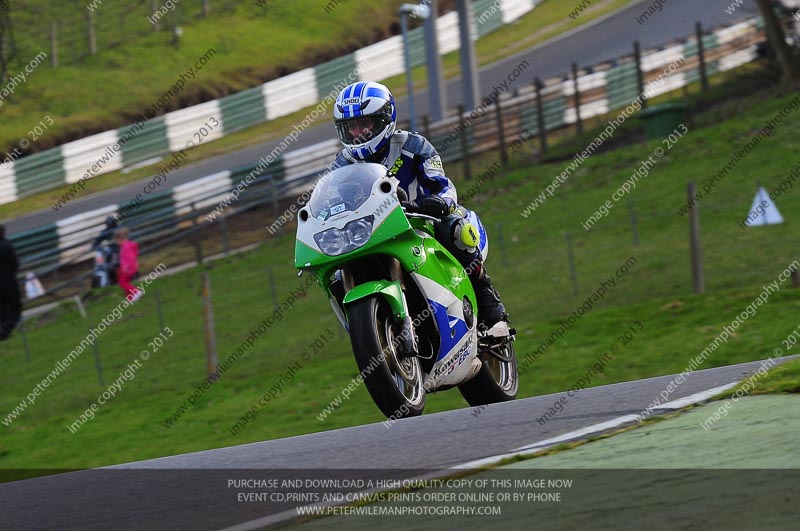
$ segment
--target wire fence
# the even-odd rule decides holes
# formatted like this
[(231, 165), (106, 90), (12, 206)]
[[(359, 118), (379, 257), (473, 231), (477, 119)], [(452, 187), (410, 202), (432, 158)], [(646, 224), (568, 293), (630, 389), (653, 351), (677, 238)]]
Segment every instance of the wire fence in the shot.
[(233, 11), (238, 3), (232, 0), (81, 0), (45, 1), (39, 0), (19, 1), (8, 1), (7, 23), (12, 31), (6, 38), (12, 40), (13, 62), (26, 63), (31, 58), (42, 52), (48, 53), (52, 67), (80, 62), (90, 56), (118, 46), (137, 38), (159, 32), (171, 34), (171, 38), (175, 38), (176, 29), (197, 19)]
[[(526, 311), (525, 322), (566, 318), (604, 285), (603, 299), (593, 302), (593, 308), (634, 304), (656, 299), (671, 299), (677, 309), (692, 292), (689, 227), (685, 217), (677, 215), (673, 204), (667, 201), (658, 208), (632, 200), (602, 225), (586, 232), (578, 226), (563, 225), (544, 231), (518, 216), (503, 216), (502, 221), (486, 222), (491, 246), (487, 267), (506, 302), (514, 300), (513, 286), (520, 282), (535, 286), (538, 304)], [(303, 279), (297, 279), (287, 260), (256, 266), (250, 258), (247, 264), (235, 269), (204, 268), (182, 278), (182, 285), (197, 297), (188, 297), (185, 290), (155, 287), (137, 305), (155, 335), (169, 325), (182, 336), (203, 337), (203, 301), (200, 295), (201, 271), (211, 271), (213, 285), (222, 287), (213, 291), (213, 315), (220, 324), (240, 321), (245, 307), (250, 323), (272, 314)], [(743, 190), (741, 202), (713, 197), (701, 208), (709, 224), (719, 225), (719, 218), (731, 220), (720, 233), (720, 226), (702, 230), (704, 234), (712, 230), (716, 234), (702, 245), (707, 292), (764, 284), (798, 258), (795, 249), (785, 244), (792, 239), (792, 227), (786, 224), (743, 230), (733, 221), (745, 211), (750, 190)], [(143, 271), (151, 270), (156, 261), (163, 260), (169, 273), (181, 270), (189, 258), (205, 264), (211, 255), (227, 256), (248, 241), (234, 240), (238, 227), (267, 224), (272, 217), (271, 201), (257, 192), (237, 210), (206, 224), (193, 224), (191, 220), (203, 217), (200, 210), (184, 215), (179, 224), (180, 230), (168, 237), (143, 244)], [(121, 363), (113, 349), (103, 345), (115, 341), (113, 330), (86, 351), (98, 361), (83, 363), (84, 372), (96, 372), (100, 382)], [(95, 325), (102, 316), (99, 309), (122, 297), (117, 287), (91, 295), (85, 308), (67, 306), (69, 314), (88, 313), (81, 318), (70, 316), (84, 327)], [(51, 355), (44, 343), (28, 341), (25, 321), (17, 332), (15, 351), (24, 351), (27, 358)], [(65, 291), (78, 285), (85, 302), (91, 269), (84, 263), (84, 273), (50, 289)], [(156, 234), (157, 224), (143, 220), (134, 226), (134, 239)], [(252, 301), (241, 301), (225, 287), (232, 284), (252, 286)], [(220, 326), (218, 340), (228, 346), (238, 337)], [(46, 313), (29, 319), (31, 327), (42, 328), (52, 317)], [(188, 306), (192, 307), (193, 319), (178, 318)], [(278, 237), (286, 243), (294, 233), (287, 229)], [(469, 205), (490, 220), (480, 203)], [(313, 285), (306, 289), (317, 299), (322, 296)], [(198, 354), (195, 371), (198, 375), (204, 362)], [(331, 314), (330, 327), (341, 334)], [(108, 369), (108, 354), (115, 363)], [(219, 347), (221, 356), (229, 347)], [(513, 309), (520, 301), (508, 303)], [(287, 204), (277, 201), (278, 209)], [(179, 243), (183, 250), (174, 251)]]
[[(676, 261), (670, 241), (679, 240), (688, 253), (689, 240), (685, 217), (675, 215), (675, 206), (639, 206), (633, 198), (615, 205), (615, 215), (587, 231), (575, 226), (539, 234), (530, 219), (513, 217), (504, 225), (488, 227), (492, 235), (493, 264), (502, 264), (507, 275), (531, 275), (531, 263), (535, 263), (534, 274), (549, 278), (544, 295), (565, 312), (573, 299), (584, 295), (587, 288), (596, 285), (622, 256), (645, 253), (644, 279), (658, 271), (663, 281), (654, 284), (650, 294), (668, 296), (692, 284), (690, 260)], [(576, 76), (587, 77), (574, 71), (573, 79), (530, 86), (499, 98), (472, 119), (459, 110), (438, 124), (424, 126), (424, 132), (439, 148), (459, 189), (459, 196), (468, 206), (474, 197), (484, 195), (495, 173), (508, 169), (510, 160), (517, 166), (529, 164), (549, 152), (543, 135), (563, 139), (575, 134), (580, 114), (570, 121), (564, 120), (564, 95), (555, 100), (564, 83), (574, 82), (576, 99), (589, 106), (596, 98), (614, 99), (610, 90), (596, 87), (583, 90)], [(231, 250), (254, 241), (242, 237), (237, 227), (250, 224), (253, 217), (271, 228), (296, 201), (299, 194), (311, 188), (320, 174), (312, 163), (305, 174), (287, 179), (283, 173), (255, 172), (256, 179), (221, 216), (209, 216), (229, 190), (213, 186), (201, 188), (190, 198), (178, 204), (169, 193), (157, 194), (124, 219), (136, 240), (143, 244), (143, 255), (183, 242), (184, 253), (172, 256), (172, 267), (191, 261), (202, 263), (210, 254), (228, 254)], [(21, 255), (23, 267), (35, 270), (48, 288), (48, 300), (85, 295), (92, 275), (87, 244), (97, 235), (99, 218), (75, 227), (58, 229), (61, 245), (53, 247), (51, 234), (26, 237)], [(757, 234), (731, 225), (730, 242), (744, 242), (733, 246), (705, 245), (704, 260), (710, 291), (756, 281), (773, 263), (790, 263), (791, 253), (782, 242), (786, 237), (783, 227), (768, 228)], [(614, 81), (614, 93), (627, 92), (632, 100), (661, 67), (645, 73), (637, 82), (637, 61), (636, 54), (611, 67), (626, 70), (625, 82)], [(748, 31), (725, 46), (751, 48), (763, 37), (758, 31)], [(691, 80), (705, 58), (682, 63), (679, 74)], [(708, 202), (708, 209), (737, 209), (736, 218), (741, 217), (738, 204)], [(545, 255), (525, 255), (529, 246), (551, 250)], [(594, 120), (611, 115), (611, 108), (625, 105), (622, 97), (604, 114), (594, 113)], [(234, 183), (252, 168), (242, 166), (231, 176)], [(755, 244), (767, 250), (758, 254), (746, 251)], [(668, 242), (664, 240), (663, 226), (670, 227)], [(519, 235), (524, 235), (527, 245), (518, 246)], [(564, 201), (562, 190), (552, 201)], [(634, 297), (636, 289), (619, 291)], [(609, 77), (608, 68), (594, 69)]]

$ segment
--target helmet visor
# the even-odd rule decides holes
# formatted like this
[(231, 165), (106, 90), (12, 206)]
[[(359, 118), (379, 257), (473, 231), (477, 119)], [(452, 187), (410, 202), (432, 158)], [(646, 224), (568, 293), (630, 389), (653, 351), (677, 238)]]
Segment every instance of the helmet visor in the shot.
[(365, 143), (371, 140), (376, 136), (380, 134), (386, 125), (385, 120), (383, 116), (371, 115), (373, 116), (366, 116), (337, 120), (336, 125), (338, 136), (344, 143), (354, 145)]

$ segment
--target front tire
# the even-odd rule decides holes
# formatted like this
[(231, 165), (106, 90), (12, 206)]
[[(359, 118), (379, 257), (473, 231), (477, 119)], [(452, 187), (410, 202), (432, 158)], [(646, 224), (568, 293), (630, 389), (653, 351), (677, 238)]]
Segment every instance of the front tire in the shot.
[(470, 406), (480, 406), (488, 404), (514, 400), (518, 390), (518, 376), (517, 363), (512, 340), (508, 339), (505, 344), (501, 347), (503, 356), (507, 361), (502, 360), (488, 352), (481, 352), (482, 366), (478, 373), (469, 381), (459, 386), (459, 390)]
[(379, 295), (372, 295), (348, 305), (347, 310), (351, 342), (355, 358), (366, 387), (376, 405), (387, 418), (394, 419), (421, 415), (425, 405), (425, 392), (423, 384), (423, 374), (418, 357), (402, 357), (396, 347), (397, 327), (388, 303)]

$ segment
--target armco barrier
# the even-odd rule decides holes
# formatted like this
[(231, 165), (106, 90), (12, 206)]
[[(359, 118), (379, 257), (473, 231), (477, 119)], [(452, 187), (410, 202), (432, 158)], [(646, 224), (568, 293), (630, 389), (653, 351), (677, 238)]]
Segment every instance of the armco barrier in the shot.
[(255, 180), (240, 194), (238, 199), (227, 204), (222, 202), (234, 188), (256, 169), (258, 165), (247, 165), (215, 173), (165, 191), (145, 196), (138, 206), (126, 211), (126, 204), (111, 205), (69, 217), (55, 224), (11, 235), (19, 256), (22, 270), (48, 271), (59, 264), (72, 263), (91, 257), (91, 243), (103, 228), (106, 218), (113, 215), (122, 215), (121, 222), (132, 229), (134, 237), (143, 242), (170, 235), (180, 230), (177, 223), (210, 214), (220, 205), (219, 215), (224, 215), (250, 205), (300, 193), (333, 158), (338, 150), (338, 141), (332, 140), (293, 152), (289, 156), (280, 158), (262, 171), (253, 174)]
[[(242, 92), (169, 113), (147, 121), (130, 139), (120, 145), (120, 150), (107, 151), (132, 129), (130, 125), (73, 142), (19, 159), (0, 171), (0, 204), (12, 202), (20, 198), (76, 182), (95, 165), (97, 171), (92, 173), (92, 177), (186, 148), (196, 131), (213, 115), (221, 124), (206, 140), (220, 137), (253, 125), (287, 115), (318, 103), (332, 90), (333, 86), (344, 81), (354, 72), (358, 72), (357, 80), (382, 80), (404, 71), (401, 37), (395, 36), (324, 64), (302, 70)], [(482, 36), (499, 28), (497, 13), (501, 13), (502, 24), (508, 24), (532, 10), (539, 0), (477, 0), (474, 7), (473, 36)], [(438, 18), (437, 24), (440, 53), (447, 53), (459, 48), (457, 14), (452, 12)], [(412, 62), (415, 66), (424, 63), (424, 42), (422, 28), (416, 28), (410, 32)], [(478, 18), (488, 10), (492, 12), (491, 21)]]

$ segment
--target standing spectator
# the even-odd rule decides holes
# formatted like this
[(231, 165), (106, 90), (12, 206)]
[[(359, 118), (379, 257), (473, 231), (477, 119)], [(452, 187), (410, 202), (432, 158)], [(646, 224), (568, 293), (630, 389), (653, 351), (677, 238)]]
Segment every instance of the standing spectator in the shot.
[(118, 283), (123, 290), (129, 302), (134, 302), (140, 298), (143, 293), (131, 284), (131, 280), (138, 274), (138, 261), (139, 249), (137, 243), (129, 239), (129, 229), (125, 227), (121, 227), (115, 232), (115, 237), (120, 249), (120, 264), (118, 274)]
[(20, 321), (22, 309), (21, 296), (16, 277), (18, 269), (18, 261), (13, 246), (10, 241), (5, 239), (5, 227), (0, 224), (0, 340), (8, 339), (12, 331)]

